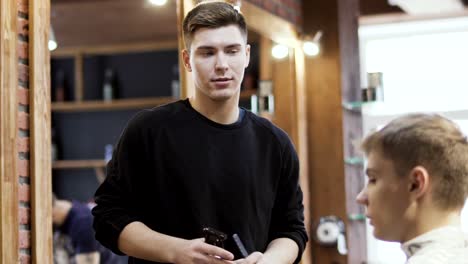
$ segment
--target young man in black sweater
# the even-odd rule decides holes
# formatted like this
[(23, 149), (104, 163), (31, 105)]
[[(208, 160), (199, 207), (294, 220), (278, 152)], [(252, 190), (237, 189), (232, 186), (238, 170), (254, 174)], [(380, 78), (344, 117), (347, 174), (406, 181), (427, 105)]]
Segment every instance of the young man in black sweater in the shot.
[[(107, 170), (108, 177), (95, 193), (97, 206), (93, 209), (96, 237), (103, 244), (117, 253), (130, 255), (129, 263), (255, 263), (282, 264), (299, 262), (307, 240), (304, 224), (302, 194), (298, 181), (299, 167), (297, 155), (287, 135), (268, 121), (238, 107), (240, 88), (245, 68), (249, 65), (250, 47), (247, 43), (247, 29), (243, 16), (229, 4), (222, 2), (210, 2), (197, 5), (185, 18), (183, 26), (186, 49), (182, 53), (185, 68), (192, 73), (195, 86), (195, 95), (188, 99), (141, 112), (131, 120), (121, 137)], [(228, 237), (223, 247), (208, 244), (201, 238), (205, 226), (224, 232)], [(244, 243), (248, 256), (243, 256), (231, 238), (236, 233)]]

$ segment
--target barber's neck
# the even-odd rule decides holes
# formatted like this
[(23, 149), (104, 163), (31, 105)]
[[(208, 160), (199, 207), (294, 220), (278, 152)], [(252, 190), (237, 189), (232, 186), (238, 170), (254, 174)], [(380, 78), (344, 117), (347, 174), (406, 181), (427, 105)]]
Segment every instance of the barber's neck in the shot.
[(217, 123), (224, 124), (230, 124), (234, 123), (238, 120), (239, 114), (239, 92), (235, 93), (230, 99), (216, 101), (203, 94), (200, 92), (196, 92), (194, 96), (189, 99), (190, 103), (195, 110), (207, 118)]
[(54, 225), (61, 226), (65, 221), (71, 209), (72, 205), (73, 204), (69, 201), (65, 200), (56, 200), (54, 205), (53, 207), (53, 211), (52, 218)]

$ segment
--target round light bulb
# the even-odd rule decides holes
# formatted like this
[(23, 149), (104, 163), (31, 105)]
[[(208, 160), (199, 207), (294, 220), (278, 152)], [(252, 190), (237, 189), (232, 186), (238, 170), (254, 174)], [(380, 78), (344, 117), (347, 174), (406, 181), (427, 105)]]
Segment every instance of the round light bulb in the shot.
[(162, 6), (166, 4), (167, 2), (167, 0), (149, 0), (150, 3), (157, 6)]
[(316, 56), (319, 54), (320, 50), (320, 49), (319, 45), (315, 42), (307, 41), (308, 42), (304, 42), (303, 46), (303, 50), (306, 55), (311, 56)]
[(282, 59), (288, 56), (289, 52), (289, 51), (288, 47), (280, 44), (276, 44), (272, 49), (272, 56), (277, 59)]
[(48, 43), (48, 49), (51, 51), (56, 49), (58, 45), (57, 44), (55, 41), (51, 40), (49, 40)]

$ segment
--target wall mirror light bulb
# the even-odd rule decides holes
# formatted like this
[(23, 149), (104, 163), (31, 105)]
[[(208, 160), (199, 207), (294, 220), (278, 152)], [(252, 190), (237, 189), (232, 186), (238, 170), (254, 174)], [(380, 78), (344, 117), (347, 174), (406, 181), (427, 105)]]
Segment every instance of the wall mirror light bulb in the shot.
[(56, 41), (52, 40), (49, 40), (48, 43), (48, 48), (51, 52), (52, 51), (56, 49), (58, 45), (57, 45)]
[(303, 43), (303, 50), (306, 55), (311, 56), (317, 56), (320, 52), (320, 47), (317, 42), (307, 41)]
[(162, 6), (166, 4), (167, 2), (167, 0), (149, 0), (150, 3), (157, 6)]
[(280, 44), (276, 44), (272, 49), (272, 56), (277, 59), (282, 59), (288, 56), (289, 52), (289, 51), (288, 47)]

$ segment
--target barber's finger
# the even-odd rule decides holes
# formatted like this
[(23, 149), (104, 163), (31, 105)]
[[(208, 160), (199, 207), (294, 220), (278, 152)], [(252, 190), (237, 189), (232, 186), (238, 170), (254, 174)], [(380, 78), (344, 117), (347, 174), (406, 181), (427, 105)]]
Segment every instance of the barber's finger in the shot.
[(210, 258), (206, 263), (213, 264), (229, 264), (238, 263), (233, 261), (223, 259), (219, 257), (215, 256), (214, 257), (212, 256), (206, 256)]
[(264, 255), (260, 252), (254, 252), (248, 256), (243, 263), (246, 264), (255, 264), (261, 260), (263, 256)]
[(232, 260), (234, 259), (234, 255), (230, 252), (222, 248), (218, 247), (208, 244), (205, 243), (204, 247), (203, 248), (203, 252), (208, 255), (212, 256), (216, 256), (224, 260)]
[(204, 242), (205, 242), (205, 238), (201, 237), (202, 238), (197, 238), (193, 240), (198, 240)]

